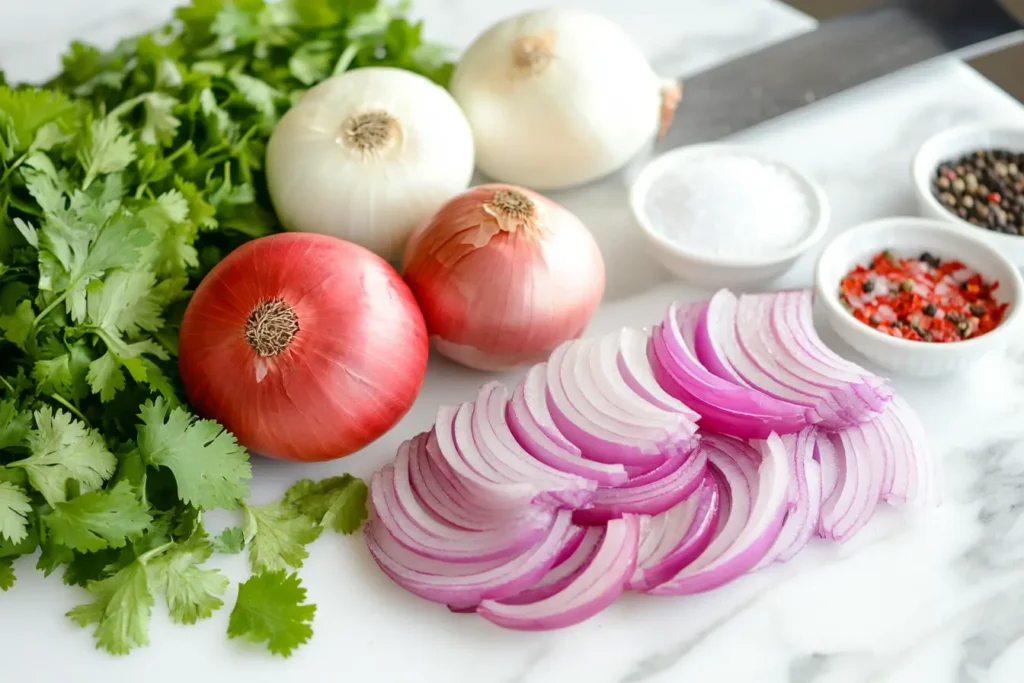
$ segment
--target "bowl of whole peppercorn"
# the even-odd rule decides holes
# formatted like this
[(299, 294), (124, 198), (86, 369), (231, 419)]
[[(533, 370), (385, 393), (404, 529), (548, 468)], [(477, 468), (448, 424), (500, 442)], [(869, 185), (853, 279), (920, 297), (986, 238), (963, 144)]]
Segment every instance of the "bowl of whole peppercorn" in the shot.
[(1024, 282), (1018, 269), (996, 248), (983, 239), (979, 230), (967, 231), (942, 220), (916, 217), (893, 217), (869, 222), (840, 233), (824, 250), (818, 262), (815, 277), (816, 296), (824, 308), (826, 319), (842, 340), (879, 366), (900, 373), (919, 376), (937, 376), (961, 370), (988, 353), (1005, 348), (1024, 318)]
[(1019, 267), (1024, 267), (1024, 125), (973, 124), (949, 129), (934, 136), (923, 144), (913, 161), (913, 181), (921, 214), (927, 217), (946, 220), (956, 226), (977, 233), (1002, 252)]

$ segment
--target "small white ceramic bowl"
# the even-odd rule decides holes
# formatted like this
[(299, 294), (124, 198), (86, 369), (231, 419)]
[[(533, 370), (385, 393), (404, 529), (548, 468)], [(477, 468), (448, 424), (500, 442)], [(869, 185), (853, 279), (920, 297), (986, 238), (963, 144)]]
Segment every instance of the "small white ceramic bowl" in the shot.
[(932, 178), (940, 164), (956, 159), (965, 154), (978, 150), (1001, 148), (1016, 152), (1024, 152), (1024, 126), (1017, 124), (984, 123), (954, 127), (939, 133), (928, 139), (917, 152), (912, 164), (912, 180), (921, 216), (944, 220), (960, 229), (977, 235), (1002, 252), (1018, 267), (1024, 267), (1024, 236), (1010, 235), (985, 229), (968, 222), (946, 209), (934, 195), (932, 189)]
[[(1018, 270), (1007, 258), (976, 234), (950, 225), (947, 221), (915, 217), (892, 217), (869, 222), (845, 231), (827, 245), (817, 264), (815, 282), (817, 298), (822, 302), (829, 324), (845, 342), (875, 363), (891, 371), (916, 376), (936, 376), (961, 370), (988, 353), (1006, 347), (1023, 318), (1024, 283)], [(985, 335), (958, 342), (934, 343), (894, 338), (859, 321), (840, 304), (838, 291), (842, 279), (855, 265), (868, 263), (875, 254), (888, 248), (898, 256), (917, 256), (926, 251), (944, 260), (955, 258), (979, 273), (988, 281), (996, 280), (1000, 284), (994, 295), (997, 300), (1010, 303), (1002, 323)]]
[[(735, 145), (715, 143), (684, 146), (663, 154), (650, 161), (639, 173), (630, 190), (631, 207), (655, 258), (678, 277), (696, 285), (710, 288), (747, 286), (764, 283), (780, 276), (792, 267), (799, 257), (821, 240), (827, 231), (830, 219), (830, 210), (827, 198), (821, 187), (809, 178), (788, 165), (754, 150)], [(773, 166), (790, 176), (803, 191), (811, 213), (807, 233), (800, 241), (767, 257), (751, 258), (708, 255), (668, 239), (651, 220), (646, 203), (652, 184), (664, 174), (695, 158), (703, 158), (709, 155), (733, 155), (737, 154), (752, 158)], [(742, 185), (736, 185), (735, 190), (738, 195), (743, 191)]]

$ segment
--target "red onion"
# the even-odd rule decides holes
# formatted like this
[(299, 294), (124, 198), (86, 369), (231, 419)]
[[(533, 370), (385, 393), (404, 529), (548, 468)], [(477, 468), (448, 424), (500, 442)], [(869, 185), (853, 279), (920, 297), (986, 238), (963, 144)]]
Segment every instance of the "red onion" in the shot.
[(714, 476), (709, 476), (704, 479), (698, 492), (672, 508), (654, 517), (641, 517), (642, 529), (637, 568), (628, 585), (630, 589), (641, 591), (650, 589), (668, 580), (701, 555), (711, 541), (718, 524), (720, 509), (720, 499), (719, 486)]
[[(892, 394), (884, 383), (852, 370), (853, 365), (839, 358), (820, 343), (810, 326), (810, 296), (804, 295), (794, 304), (807, 311), (796, 316), (794, 325), (785, 323), (785, 309), (773, 312), (775, 299), (790, 296), (786, 293), (745, 295), (739, 299), (726, 290), (720, 290), (708, 303), (698, 324), (695, 339), (697, 356), (707, 369), (722, 378), (743, 386), (754, 388), (778, 399), (812, 409), (813, 421), (829, 428), (838, 428), (867, 421), (879, 413)], [(784, 327), (793, 334), (779, 335), (775, 329)]]
[(563, 434), (591, 459), (607, 463), (620, 463), (630, 466), (650, 469), (663, 463), (667, 459), (666, 450), (692, 438), (697, 427), (684, 416), (667, 410), (645, 400), (628, 386), (622, 377), (617, 361), (600, 357), (600, 348), (591, 340), (577, 340), (561, 345), (551, 356), (547, 364), (548, 403), (554, 423)]
[(590, 502), (585, 507), (575, 510), (574, 519), (576, 523), (588, 525), (601, 524), (628, 513), (656, 515), (668, 510), (688, 497), (697, 489), (704, 477), (707, 460), (707, 455), (702, 449), (688, 445), (675, 451), (665, 463), (650, 472), (640, 475), (617, 487), (599, 488)]
[(649, 352), (659, 381), (669, 393), (697, 408), (701, 415), (700, 424), (713, 430), (745, 438), (765, 438), (771, 433), (789, 433), (798, 431), (808, 424), (807, 409), (773, 398), (754, 389), (731, 382), (708, 371), (700, 362), (693, 351), (695, 335), (703, 304), (671, 306), (666, 318), (653, 335)]
[(328, 236), (308, 234), (278, 234), (251, 241), (232, 252), (203, 279), (184, 314), (179, 341), (179, 369), (189, 400), (198, 413), (221, 422), (246, 448), (271, 457), (304, 462), (342, 457), (363, 448), (393, 426), (411, 408), (425, 375), (428, 347), (423, 319), (407, 286), (386, 262), (363, 248)]
[(762, 567), (774, 562), (786, 562), (804, 548), (815, 533), (820, 513), (822, 494), (821, 467), (815, 459), (816, 433), (814, 429), (806, 429), (798, 434), (783, 436), (782, 440), (792, 460), (792, 475), (789, 493), (790, 507), (777, 539), (758, 566)]
[(598, 550), (584, 569), (573, 577), (560, 591), (531, 603), (509, 604), (490, 599), (481, 601), (476, 613), (501, 626), (521, 630), (542, 630), (566, 627), (580, 622), (602, 610), (616, 599), (635, 570), (639, 537), (638, 518), (632, 514), (609, 521)]
[(472, 188), (448, 201), (409, 239), (403, 262), (403, 274), (421, 307), (435, 348), (447, 357), (474, 368), (492, 370), (543, 360), (558, 344), (581, 335), (600, 302), (604, 289), (604, 266), (599, 248), (587, 228), (567, 209), (530, 190), (509, 185), (491, 184)]
[(500, 600), (506, 604), (526, 604), (545, 599), (563, 590), (589, 565), (597, 551), (606, 532), (605, 526), (587, 528), (580, 537), (580, 541), (569, 556), (559, 562), (533, 586), (511, 597)]
[(708, 450), (708, 458), (729, 491), (730, 504), (726, 521), (710, 544), (701, 555), (672, 578), (647, 592), (657, 595), (684, 595), (710, 590), (736, 578), (756, 566), (775, 542), (787, 511), (791, 460), (781, 439), (775, 434), (759, 444), (762, 461), (757, 467), (756, 482), (750, 482), (745, 471), (758, 456), (745, 442), (723, 436), (710, 435), (701, 442)]
[(403, 588), (425, 599), (462, 608), (473, 606), (487, 599), (503, 599), (516, 594), (534, 584), (551, 569), (568, 537), (574, 533), (570, 521), (571, 513), (563, 511), (555, 515), (554, 522), (541, 538), (518, 555), (499, 561), (468, 563), (447, 563), (421, 557), (397, 542), (376, 519), (366, 525), (365, 534), (371, 555), (383, 571)]
[(531, 368), (516, 387), (508, 411), (508, 423), (511, 431), (521, 445), (537, 459), (554, 468), (589, 479), (601, 485), (611, 486), (624, 482), (628, 477), (624, 465), (600, 463), (583, 458), (579, 449), (561, 434), (550, 416), (546, 396), (546, 364), (542, 363)]

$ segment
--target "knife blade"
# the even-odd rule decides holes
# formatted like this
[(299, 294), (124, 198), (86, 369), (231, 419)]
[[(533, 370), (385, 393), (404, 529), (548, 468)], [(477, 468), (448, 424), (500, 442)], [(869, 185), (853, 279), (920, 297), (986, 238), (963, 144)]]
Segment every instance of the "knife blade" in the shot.
[(658, 153), (682, 145), (715, 140), (873, 80), (942, 55), (972, 47), (983, 48), (986, 43), (1022, 30), (1021, 24), (996, 0), (899, 0), (823, 21), (816, 29), (684, 79), (682, 99), (671, 127), (655, 146)]

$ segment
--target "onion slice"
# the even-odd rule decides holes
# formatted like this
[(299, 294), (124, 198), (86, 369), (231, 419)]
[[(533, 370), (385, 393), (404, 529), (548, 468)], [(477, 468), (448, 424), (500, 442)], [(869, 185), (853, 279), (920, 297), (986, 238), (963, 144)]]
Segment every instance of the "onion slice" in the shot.
[(476, 612), (490, 621), (503, 627), (520, 630), (543, 630), (567, 627), (589, 618), (609, 605), (621, 594), (628, 579), (635, 571), (639, 538), (639, 523), (636, 515), (628, 515), (608, 522), (600, 545), (587, 566), (559, 591), (534, 602), (519, 604), (506, 604), (493, 599), (482, 600)]
[(582, 457), (580, 449), (563, 436), (551, 418), (546, 399), (546, 364), (539, 364), (532, 367), (517, 385), (509, 404), (507, 420), (511, 432), (525, 450), (538, 460), (555, 469), (589, 479), (602, 486), (613, 486), (626, 481), (628, 476), (624, 465), (600, 463)]
[(586, 528), (577, 527), (582, 533), (572, 553), (556, 564), (552, 569), (533, 585), (520, 593), (500, 601), (506, 604), (525, 604), (542, 600), (559, 592), (568, 586), (588, 566), (599, 548), (605, 534), (606, 529), (602, 526)]
[(720, 496), (718, 483), (714, 476), (706, 476), (696, 493), (667, 511), (653, 517), (641, 517), (642, 531), (636, 570), (628, 583), (630, 589), (640, 591), (647, 590), (668, 580), (701, 555), (711, 541), (718, 524), (720, 509)]
[(695, 335), (695, 348), (699, 359), (709, 371), (730, 382), (756, 389), (780, 400), (812, 409), (813, 422), (832, 428), (840, 428), (865, 422), (877, 415), (891, 398), (892, 392), (885, 383), (835, 355), (818, 339), (811, 322), (811, 296), (809, 292), (787, 292), (737, 296), (726, 290), (719, 290), (704, 307)]
[(821, 467), (815, 459), (816, 433), (814, 429), (806, 429), (798, 434), (783, 436), (782, 440), (791, 459), (792, 474), (789, 493), (790, 507), (778, 537), (757, 568), (773, 563), (787, 561), (803, 549), (814, 535), (820, 514), (822, 495)]
[(615, 488), (599, 488), (590, 502), (586, 507), (576, 510), (573, 518), (576, 523), (588, 525), (600, 524), (628, 513), (648, 515), (657, 515), (671, 508), (687, 498), (700, 486), (706, 472), (707, 454), (702, 448), (688, 445), (679, 449), (662, 465), (648, 473), (638, 476)]
[(565, 343), (553, 353), (547, 364), (548, 400), (552, 418), (560, 431), (581, 450), (585, 457), (604, 463), (618, 463), (631, 467), (650, 470), (667, 460), (666, 453), (675, 446), (692, 438), (697, 427), (687, 416), (646, 401), (622, 376), (615, 347), (601, 345), (606, 338), (596, 340), (576, 340)]
[(463, 564), (437, 561), (416, 555), (399, 543), (376, 518), (366, 525), (365, 535), (371, 556), (385, 573), (403, 588), (425, 599), (449, 605), (461, 610), (487, 599), (500, 599), (512, 596), (534, 584), (549, 571), (556, 561), (564, 543), (577, 532), (572, 529), (569, 511), (561, 511), (555, 516), (553, 524), (537, 542), (517, 555), (504, 560)]
[(668, 393), (695, 407), (700, 414), (700, 426), (743, 438), (765, 438), (773, 431), (781, 434), (799, 431), (810, 422), (806, 408), (771, 397), (757, 390), (725, 379), (707, 370), (695, 354), (695, 335), (705, 304), (672, 305), (665, 319), (652, 337), (649, 352), (658, 380)]
[(726, 520), (713, 540), (698, 558), (667, 581), (646, 592), (657, 595), (686, 595), (710, 590), (731, 581), (756, 566), (769, 550), (779, 534), (788, 506), (791, 459), (779, 435), (772, 435), (766, 440), (758, 442), (761, 460), (756, 472), (756, 483), (752, 487), (747, 469), (758, 456), (747, 443), (726, 436), (710, 435), (701, 442), (708, 450), (709, 461), (729, 493), (730, 506)]

